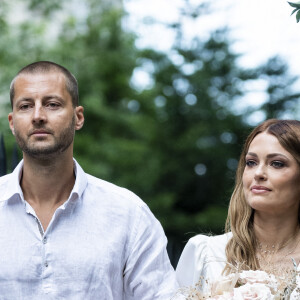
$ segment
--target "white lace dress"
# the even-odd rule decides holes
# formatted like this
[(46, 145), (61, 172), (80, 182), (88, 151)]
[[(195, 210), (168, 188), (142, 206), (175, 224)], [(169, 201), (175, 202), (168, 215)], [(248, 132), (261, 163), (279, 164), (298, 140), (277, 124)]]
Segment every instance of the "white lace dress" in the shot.
[(183, 251), (178, 263), (176, 271), (177, 280), (181, 288), (195, 285), (201, 277), (210, 282), (215, 281), (221, 274), (225, 266), (226, 259), (225, 250), (226, 245), (232, 235), (231, 233), (221, 235), (213, 236), (197, 235), (189, 240)]

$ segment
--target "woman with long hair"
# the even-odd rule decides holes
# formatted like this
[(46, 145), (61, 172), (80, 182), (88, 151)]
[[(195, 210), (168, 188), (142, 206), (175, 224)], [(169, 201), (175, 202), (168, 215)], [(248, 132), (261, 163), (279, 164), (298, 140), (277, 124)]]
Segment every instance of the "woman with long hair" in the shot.
[(242, 151), (237, 169), (235, 187), (230, 202), (225, 229), (226, 233), (218, 236), (212, 236), (198, 235), (189, 240), (182, 254), (177, 267), (177, 278), (180, 286), (186, 286), (195, 285), (201, 278), (204, 283), (214, 281), (221, 275), (227, 275), (238, 270), (263, 270), (276, 275), (288, 274), (300, 261), (300, 240), (299, 217), (300, 191), (300, 122), (295, 120), (278, 120), (272, 119), (264, 122), (255, 128), (247, 138)]

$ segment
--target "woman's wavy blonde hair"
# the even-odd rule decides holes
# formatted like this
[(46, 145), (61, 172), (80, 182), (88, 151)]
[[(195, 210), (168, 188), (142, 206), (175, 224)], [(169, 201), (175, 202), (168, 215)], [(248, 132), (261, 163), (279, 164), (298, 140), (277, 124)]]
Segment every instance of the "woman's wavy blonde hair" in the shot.
[(226, 249), (227, 264), (223, 272), (227, 274), (238, 268), (255, 270), (259, 268), (259, 264), (255, 255), (257, 244), (253, 228), (253, 210), (248, 204), (244, 196), (242, 179), (244, 170), (246, 163), (245, 157), (252, 141), (257, 135), (263, 132), (266, 132), (275, 136), (278, 140), (282, 147), (286, 149), (296, 160), (300, 167), (300, 121), (294, 120), (282, 120), (270, 119), (257, 126), (250, 134), (246, 140), (241, 154), (236, 173), (236, 181), (234, 190), (230, 201), (225, 228), (226, 232), (232, 232), (233, 235), (227, 244)]

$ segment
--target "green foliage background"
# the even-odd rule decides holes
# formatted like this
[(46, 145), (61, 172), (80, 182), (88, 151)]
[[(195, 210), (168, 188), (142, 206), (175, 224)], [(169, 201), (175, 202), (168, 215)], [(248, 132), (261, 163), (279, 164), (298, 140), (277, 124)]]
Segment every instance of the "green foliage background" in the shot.
[[(261, 112), (268, 118), (287, 116), (296, 118), (299, 94), (291, 88), (296, 78), (289, 75), (287, 65), (278, 57), (272, 58), (263, 65), (252, 69), (243, 69), (237, 65), (238, 56), (230, 50), (229, 31), (224, 27), (212, 33), (209, 39), (196, 38), (187, 43), (182, 35), (181, 23), (168, 24), (176, 33), (177, 38), (170, 53), (163, 53), (153, 49), (139, 49), (135, 47), (136, 36), (122, 25), (124, 13), (121, 5), (112, 5), (110, 1), (82, 0), (80, 6), (83, 11), (78, 11), (76, 1), (41, 1), (29, 0), (12, 2), (1, 0), (0, 8), (0, 131), (4, 134), (9, 158), (14, 141), (9, 131), (7, 117), (10, 107), (8, 94), (10, 81), (21, 67), (38, 60), (51, 60), (63, 65), (73, 72), (78, 79), (81, 105), (85, 108), (86, 121), (83, 129), (77, 133), (75, 143), (75, 157), (87, 172), (96, 176), (132, 190), (145, 201), (162, 224), (169, 239), (169, 251), (174, 265), (186, 240), (194, 234), (204, 232), (222, 233), (229, 199), (234, 183), (234, 174), (242, 144), (251, 127), (247, 121), (253, 113)], [(245, 85), (262, 79), (266, 85), (267, 101), (258, 108), (249, 106), (238, 112), (236, 108), (246, 94)], [(154, 83), (151, 87), (141, 90), (132, 82), (132, 74), (138, 68), (148, 71)], [(207, 11), (209, 2), (204, 2), (200, 5), (181, 12), (191, 18), (199, 18)], [(179, 62), (171, 58), (175, 55), (179, 58)]]

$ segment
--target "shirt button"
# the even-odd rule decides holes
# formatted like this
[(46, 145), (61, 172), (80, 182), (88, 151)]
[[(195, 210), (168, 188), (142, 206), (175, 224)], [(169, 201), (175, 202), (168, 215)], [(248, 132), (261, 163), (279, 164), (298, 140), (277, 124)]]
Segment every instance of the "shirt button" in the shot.
[(45, 236), (43, 239), (43, 244), (46, 244), (47, 242), (47, 238)]
[(46, 261), (44, 265), (47, 269), (48, 266), (48, 263)]

